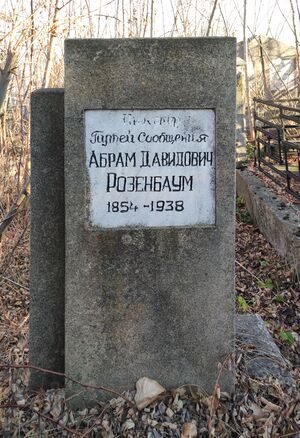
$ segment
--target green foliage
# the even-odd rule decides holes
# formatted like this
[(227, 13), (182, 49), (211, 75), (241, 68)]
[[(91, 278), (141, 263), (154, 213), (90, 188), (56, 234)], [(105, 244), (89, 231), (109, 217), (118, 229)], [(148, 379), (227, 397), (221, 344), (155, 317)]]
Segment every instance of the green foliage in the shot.
[(283, 303), (285, 300), (284, 296), (280, 294), (279, 294), (274, 297), (274, 301), (277, 303)]
[(240, 208), (245, 206), (245, 202), (243, 196), (237, 196), (236, 199), (236, 206)]
[(283, 341), (287, 342), (289, 345), (293, 345), (295, 342), (296, 341), (292, 333), (293, 332), (285, 331), (281, 330), (279, 334), (279, 335)]
[(245, 202), (243, 197), (242, 196), (238, 196), (236, 199), (236, 213), (238, 220), (239, 220), (245, 223), (251, 223), (251, 219), (250, 215), (245, 206)]
[(260, 266), (264, 268), (265, 267), (269, 266), (269, 263), (265, 260), (261, 260), (260, 262)]
[(251, 218), (249, 212), (246, 210), (244, 210), (241, 214), (241, 219), (243, 222), (248, 224), (251, 223)]
[(239, 295), (237, 297), (237, 302), (240, 310), (244, 311), (242, 312), (247, 312), (249, 308), (249, 306), (247, 302), (244, 297), (243, 297)]
[(246, 152), (247, 156), (249, 159), (253, 159), (255, 154), (255, 146), (250, 143), (247, 143), (246, 146)]
[(268, 279), (264, 281), (260, 280), (257, 280), (257, 285), (261, 288), (266, 289), (273, 290), (274, 286), (274, 285), (271, 279)]
[(255, 305), (255, 300), (253, 299), (248, 300), (243, 297), (244, 296), (238, 295), (237, 298), (237, 302), (239, 309), (240, 310), (244, 312), (250, 311), (249, 310), (249, 308), (253, 305)]

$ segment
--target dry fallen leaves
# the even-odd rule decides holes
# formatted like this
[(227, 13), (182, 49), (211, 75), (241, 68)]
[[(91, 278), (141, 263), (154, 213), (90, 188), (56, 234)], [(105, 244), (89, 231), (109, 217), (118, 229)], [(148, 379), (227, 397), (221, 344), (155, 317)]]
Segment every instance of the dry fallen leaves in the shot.
[(195, 421), (190, 422), (192, 423), (185, 423), (183, 426), (182, 431), (181, 438), (197, 438), (197, 426)]
[(136, 386), (136, 390), (135, 401), (138, 409), (141, 410), (150, 405), (154, 401), (156, 400), (159, 395), (165, 392), (165, 388), (162, 387), (159, 383), (154, 380), (150, 379), (146, 377), (142, 377), (137, 381)]

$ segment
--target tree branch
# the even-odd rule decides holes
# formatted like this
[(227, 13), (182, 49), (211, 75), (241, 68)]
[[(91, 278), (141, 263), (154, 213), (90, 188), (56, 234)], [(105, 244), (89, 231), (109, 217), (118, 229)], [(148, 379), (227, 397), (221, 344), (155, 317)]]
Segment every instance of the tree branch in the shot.
[(65, 375), (64, 373), (50, 370), (33, 365), (27, 364), (18, 365), (4, 364), (0, 364), (0, 369), (32, 369), (43, 373), (50, 374), (62, 377), (69, 381), (79, 385), (85, 388), (98, 390), (99, 391), (106, 392), (122, 398), (131, 405), (135, 407), (135, 404), (125, 396), (118, 392), (112, 389), (102, 386), (87, 384), (85, 384), (75, 379)]

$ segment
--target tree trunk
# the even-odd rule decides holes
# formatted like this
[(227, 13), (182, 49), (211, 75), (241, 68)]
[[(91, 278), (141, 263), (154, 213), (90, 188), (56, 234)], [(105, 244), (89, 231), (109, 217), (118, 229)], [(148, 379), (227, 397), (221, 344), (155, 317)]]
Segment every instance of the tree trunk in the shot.
[(293, 2), (294, 1), (290, 0), (292, 15), (293, 31), (295, 40), (296, 58), (296, 72), (297, 78), (296, 76), (297, 92), (298, 97), (300, 94), (300, 69), (299, 50), (299, 44), (295, 19), (295, 12)]
[(7, 55), (4, 67), (1, 71), (0, 74), (0, 117), (4, 115), (5, 109), (5, 105), (7, 93), (8, 88), (11, 77), (11, 75), (13, 71), (16, 67), (16, 56), (9, 48)]
[(208, 26), (206, 34), (207, 38), (209, 35), (211, 30), (212, 24), (213, 19), (215, 12), (217, 6), (218, 0), (214, 0), (214, 2), (213, 6), (212, 11), (209, 18)]
[(55, 0), (54, 13), (53, 18), (52, 25), (50, 29), (50, 35), (49, 42), (47, 48), (47, 56), (45, 68), (43, 77), (42, 86), (44, 88), (49, 86), (52, 67), (54, 54), (53, 51), (53, 46), (54, 38), (56, 35), (57, 29), (58, 15), (60, 8), (58, 8), (58, 0)]
[(247, 23), (247, 0), (244, 0), (244, 7), (243, 28), (244, 52), (245, 68), (245, 74), (246, 96), (246, 101), (247, 105), (246, 112), (246, 117), (248, 122), (249, 134), (249, 141), (253, 141), (253, 127), (251, 111), (250, 90), (249, 84), (248, 69), (248, 42), (246, 33)]
[(272, 97), (268, 84), (266, 76), (265, 65), (264, 57), (263, 53), (263, 49), (262, 44), (261, 37), (258, 38), (259, 42), (260, 56), (261, 62), (263, 79), (264, 89), (264, 96), (262, 96), (268, 98), (266, 99), (271, 99)]

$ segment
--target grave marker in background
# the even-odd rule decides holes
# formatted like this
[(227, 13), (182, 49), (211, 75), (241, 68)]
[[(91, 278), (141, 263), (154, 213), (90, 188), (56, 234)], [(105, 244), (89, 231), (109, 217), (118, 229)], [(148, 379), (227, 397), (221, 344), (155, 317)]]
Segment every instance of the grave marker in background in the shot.
[[(214, 387), (218, 363), (223, 361), (233, 349), (234, 275), (235, 74), (235, 38), (177, 38), (168, 39), (67, 40), (65, 56), (65, 156), (66, 238), (66, 374), (83, 382), (100, 384), (120, 390), (133, 386), (139, 377), (144, 376), (155, 379), (168, 388), (186, 384), (198, 384), (210, 392)], [(81, 393), (71, 401), (78, 406), (100, 395), (68, 383), (68, 394)], [(232, 389), (232, 375), (225, 372), (222, 381), (223, 389)]]

